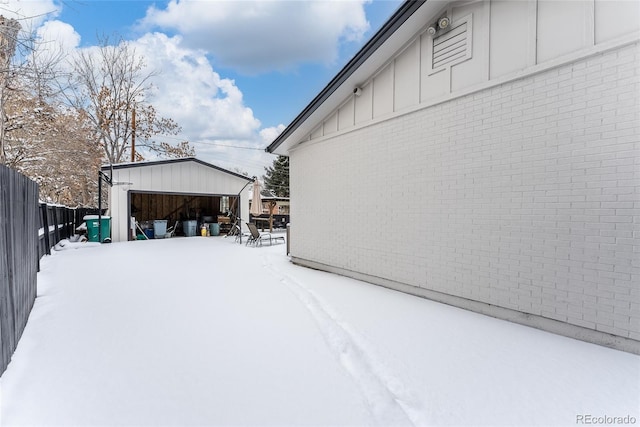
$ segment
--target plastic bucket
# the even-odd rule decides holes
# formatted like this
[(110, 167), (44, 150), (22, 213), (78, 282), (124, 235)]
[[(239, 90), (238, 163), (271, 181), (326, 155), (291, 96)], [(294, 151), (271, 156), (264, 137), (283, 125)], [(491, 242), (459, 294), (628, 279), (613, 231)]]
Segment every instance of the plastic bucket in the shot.
[(196, 236), (197, 222), (196, 220), (190, 220), (186, 221), (183, 221), (183, 229), (185, 236), (190, 237)]
[(220, 233), (220, 227), (218, 223), (211, 223), (210, 226), (210, 235), (213, 236), (218, 236)]
[(154, 223), (154, 228), (155, 238), (156, 238), (160, 239), (165, 237), (166, 232), (167, 228), (167, 220), (155, 220)]
[(145, 229), (144, 232), (148, 239), (154, 239), (154, 230), (152, 229)]

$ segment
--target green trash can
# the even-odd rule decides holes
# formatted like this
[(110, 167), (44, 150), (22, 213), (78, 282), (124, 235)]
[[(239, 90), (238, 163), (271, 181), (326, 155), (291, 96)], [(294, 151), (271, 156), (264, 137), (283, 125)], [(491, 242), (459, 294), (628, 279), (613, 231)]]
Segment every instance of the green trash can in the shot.
[[(110, 232), (110, 220), (112, 219), (108, 216), (104, 216), (100, 217), (100, 222), (98, 215), (87, 215), (82, 219), (86, 222), (87, 228), (87, 237), (90, 242), (99, 242), (99, 230), (101, 233), (102, 243), (111, 241)], [(100, 230), (98, 225), (99, 221), (101, 225)]]

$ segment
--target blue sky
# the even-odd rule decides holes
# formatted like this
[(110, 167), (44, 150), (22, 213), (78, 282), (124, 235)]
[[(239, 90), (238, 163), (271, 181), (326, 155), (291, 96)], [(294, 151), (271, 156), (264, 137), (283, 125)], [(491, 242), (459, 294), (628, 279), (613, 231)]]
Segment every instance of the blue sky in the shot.
[(99, 36), (116, 34), (135, 44), (137, 51), (144, 55), (151, 69), (161, 72), (154, 84), (157, 90), (151, 102), (163, 116), (175, 119), (184, 128), (180, 140), (188, 139), (195, 146), (198, 157), (221, 166), (260, 175), (273, 158), (261, 151), (296, 116), (397, 9), (401, 0), (337, 0), (305, 1), (301, 0), (237, 1), (145, 1), (37, 0), (17, 2), (10, 1), (3, 9), (18, 8), (23, 16), (34, 16), (43, 12), (52, 12), (36, 22), (43, 37), (60, 41), (68, 50), (91, 49)]

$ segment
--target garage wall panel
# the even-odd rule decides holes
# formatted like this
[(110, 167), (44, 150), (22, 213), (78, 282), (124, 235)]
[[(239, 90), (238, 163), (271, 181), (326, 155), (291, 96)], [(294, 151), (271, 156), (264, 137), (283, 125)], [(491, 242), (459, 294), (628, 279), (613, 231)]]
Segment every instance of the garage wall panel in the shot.
[(152, 189), (153, 177), (153, 167), (150, 167), (142, 169), (138, 169), (139, 181), (138, 181), (141, 188)]
[(166, 188), (171, 185), (171, 182), (170, 169), (166, 168), (166, 165), (163, 165), (159, 167), (160, 179), (160, 185), (164, 188)]

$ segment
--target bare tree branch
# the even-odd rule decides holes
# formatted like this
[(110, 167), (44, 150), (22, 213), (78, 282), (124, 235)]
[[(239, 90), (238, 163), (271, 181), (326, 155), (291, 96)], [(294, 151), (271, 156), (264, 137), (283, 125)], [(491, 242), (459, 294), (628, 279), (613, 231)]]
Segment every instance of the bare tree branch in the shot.
[[(87, 50), (80, 52), (73, 64), (74, 69), (73, 98), (69, 98), (74, 108), (85, 110), (95, 128), (95, 137), (98, 144), (103, 148), (106, 159), (111, 164), (125, 161), (131, 153), (131, 139), (134, 132), (141, 141), (140, 147), (147, 147), (152, 152), (170, 156), (184, 153), (179, 147), (185, 148), (187, 153), (192, 153), (193, 149), (186, 145), (176, 147), (155, 143), (152, 138), (158, 135), (176, 135), (181, 129), (173, 120), (156, 116), (156, 110), (145, 99), (145, 94), (151, 87), (150, 81), (157, 73), (145, 71), (146, 65), (143, 57), (137, 54), (131, 44), (119, 38), (114, 44), (107, 38), (102, 38), (98, 50)], [(136, 124), (135, 131), (132, 125), (132, 113), (136, 110)]]

